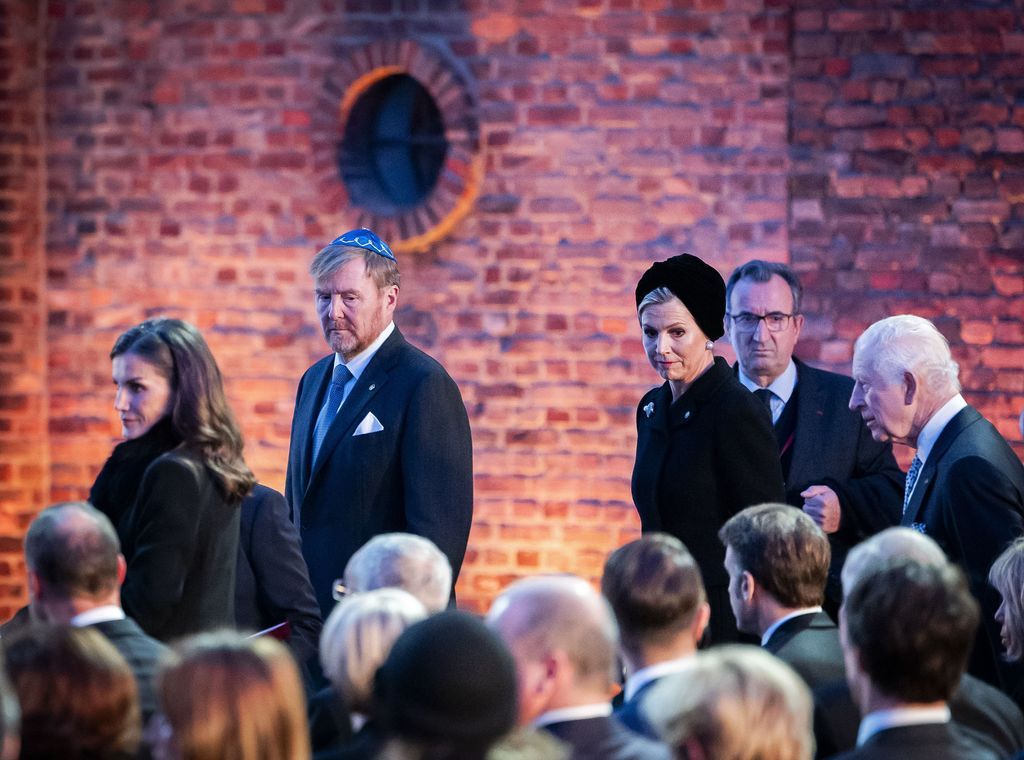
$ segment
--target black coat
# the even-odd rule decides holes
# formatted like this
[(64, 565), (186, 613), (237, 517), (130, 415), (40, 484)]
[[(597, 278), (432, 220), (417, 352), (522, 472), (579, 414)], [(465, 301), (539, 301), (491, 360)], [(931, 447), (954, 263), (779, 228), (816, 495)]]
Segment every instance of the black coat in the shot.
[[(1024, 747), (1024, 717), (1014, 701), (994, 687), (965, 673), (949, 702), (952, 719), (963, 734), (996, 753), (1000, 757), (1006, 757)], [(855, 748), (860, 719), (859, 711), (844, 680), (828, 686), (814, 689), (814, 728), (818, 758), (826, 758)]]
[(544, 726), (544, 730), (548, 731), (571, 748), (570, 760), (669, 760), (671, 754), (666, 746), (629, 731), (612, 716), (560, 722)]
[(845, 679), (843, 654), (836, 625), (824, 612), (795, 616), (778, 627), (763, 648), (788, 664), (800, 675), (811, 689)]
[(736, 379), (726, 360), (716, 356), (715, 362), (674, 404), (668, 382), (648, 392), (639, 403), (636, 416), (638, 436), (631, 490), (644, 532), (663, 531), (679, 537), (694, 556), (702, 573), (712, 611), (710, 626), (712, 642), (736, 641), (737, 633), (727, 594), (728, 576), (723, 566), (725, 550), (717, 535), (720, 528), (732, 515), (753, 504), (784, 501), (784, 491), (778, 449), (767, 409)]
[(891, 728), (880, 731), (868, 739), (864, 745), (836, 757), (842, 760), (996, 760), (1002, 757), (965, 736), (952, 724), (922, 724)]
[(905, 478), (894, 458), (891, 443), (876, 442), (858, 413), (849, 409), (849, 402), (854, 384), (851, 378), (811, 367), (794, 358), (797, 367), (796, 416), (792, 457), (786, 479), (786, 502), (802, 508), (804, 500), (799, 494), (811, 485), (826, 485), (836, 492), (840, 502), (842, 516), (839, 531), (829, 535), (832, 553), (826, 594), (836, 608), (842, 599), (841, 570), (850, 549), (866, 537), (899, 523)]
[(988, 570), (1007, 545), (1024, 532), (1024, 467), (998, 431), (974, 409), (968, 406), (960, 411), (942, 430), (921, 470), (902, 524), (925, 532), (940, 545), (952, 561), (958, 563), (967, 575), (971, 590), (980, 603), (982, 619), (967, 671), (1011, 694), (1016, 687), (1018, 676), (1014, 670), (1003, 665), (999, 624), (993, 619), (1000, 602), (999, 594), (988, 584)]
[(221, 495), (213, 475), (199, 459), (182, 448), (177, 448), (158, 457), (146, 468), (135, 501), (117, 526), (127, 564), (127, 574), (121, 590), (122, 604), (127, 615), (135, 620), (146, 633), (163, 642), (208, 629), (234, 626), (234, 592), (239, 533), (239, 508)]
[(100, 622), (87, 626), (98, 631), (110, 641), (127, 662), (133, 673), (138, 687), (139, 703), (143, 726), (157, 708), (154, 679), (159, 661), (169, 649), (155, 639), (145, 634), (135, 621), (125, 617), (125, 619)]
[[(456, 579), (463, 560), (472, 519), (472, 444), (467, 412), (456, 384), (436, 361), (407, 342), (396, 328), (368, 363), (329, 428), (316, 462), (312, 462), (312, 433), (333, 372), (334, 354), (328, 355), (307, 370), (299, 384), (291, 432), (286, 491), (293, 519), (299, 523), (303, 553), (323, 617), (333, 608), (332, 581), (341, 577), (351, 555), (376, 534), (399, 531), (414, 533), (432, 540), (448, 558)], [(375, 417), (381, 429), (363, 434), (355, 434), (359, 425)]]
[(288, 506), (282, 494), (259, 484), (242, 503), (235, 598), (235, 612), (238, 628), (260, 631), (283, 622), (289, 623), (290, 633), (288, 644), (300, 663), (304, 663), (317, 654), (319, 637), (322, 626), (319, 607), (313, 591), (299, 542), (298, 532), (289, 518)]

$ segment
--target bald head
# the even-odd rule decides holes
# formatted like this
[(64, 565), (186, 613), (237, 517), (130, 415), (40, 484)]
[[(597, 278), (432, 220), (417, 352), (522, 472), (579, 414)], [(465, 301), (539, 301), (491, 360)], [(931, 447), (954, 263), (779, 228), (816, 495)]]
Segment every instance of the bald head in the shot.
[(508, 643), (519, 663), (523, 660), (538, 661), (554, 651), (562, 651), (573, 667), (575, 682), (589, 684), (599, 689), (607, 689), (611, 684), (616, 653), (617, 629), (609, 604), (586, 581), (574, 576), (541, 576), (521, 580), (513, 584), (495, 600), (486, 621)]
[(944, 567), (948, 562), (946, 556), (936, 542), (928, 536), (906, 527), (891, 527), (860, 543), (850, 551), (844, 564), (841, 577), (844, 593), (849, 593), (862, 578), (888, 563), (897, 560), (912, 560), (931, 567)]

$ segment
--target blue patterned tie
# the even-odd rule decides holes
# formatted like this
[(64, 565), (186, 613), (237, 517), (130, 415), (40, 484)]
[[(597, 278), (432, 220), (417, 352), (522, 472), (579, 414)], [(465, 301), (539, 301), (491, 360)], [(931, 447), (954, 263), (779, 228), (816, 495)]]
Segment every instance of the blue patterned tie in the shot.
[(353, 376), (350, 370), (344, 365), (339, 364), (334, 369), (326, 400), (321, 410), (314, 428), (313, 443), (313, 461), (315, 462), (325, 437), (344, 399), (344, 389), (346, 384)]
[(905, 514), (909, 505), (913, 489), (923, 464), (921, 459), (915, 455), (908, 470), (906, 478), (905, 492), (902, 512)]

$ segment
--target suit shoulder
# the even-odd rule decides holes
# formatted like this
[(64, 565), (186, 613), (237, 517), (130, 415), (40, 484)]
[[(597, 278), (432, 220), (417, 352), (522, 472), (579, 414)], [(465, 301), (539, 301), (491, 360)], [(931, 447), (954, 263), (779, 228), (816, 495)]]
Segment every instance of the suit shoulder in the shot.
[(814, 367), (800, 361), (798, 365), (798, 381), (808, 382), (837, 391), (842, 392), (848, 395), (853, 392), (854, 380), (849, 376), (839, 373)]

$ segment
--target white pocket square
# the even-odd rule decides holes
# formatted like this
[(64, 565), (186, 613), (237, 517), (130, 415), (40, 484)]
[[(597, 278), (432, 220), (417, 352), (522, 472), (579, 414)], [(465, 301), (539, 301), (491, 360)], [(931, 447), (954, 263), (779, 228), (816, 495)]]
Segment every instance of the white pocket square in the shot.
[(358, 425), (353, 434), (353, 436), (363, 435), (380, 431), (384, 429), (382, 425), (372, 412), (369, 412)]

